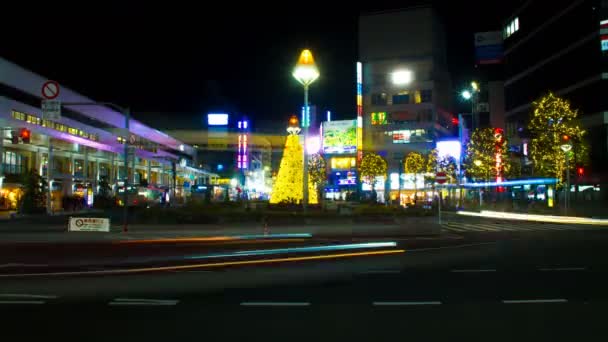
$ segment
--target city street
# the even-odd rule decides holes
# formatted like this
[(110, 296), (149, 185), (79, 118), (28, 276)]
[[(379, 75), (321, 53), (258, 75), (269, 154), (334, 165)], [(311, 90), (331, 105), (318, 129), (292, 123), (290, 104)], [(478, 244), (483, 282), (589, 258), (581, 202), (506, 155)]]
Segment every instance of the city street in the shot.
[[(353, 339), (386, 338), (397, 335), (420, 338), (431, 337), (436, 338), (486, 336), (495, 340), (522, 337), (546, 339), (554, 337), (600, 337), (604, 305), (607, 299), (603, 283), (608, 269), (608, 234), (604, 231), (521, 231), (520, 233), (480, 232), (462, 235), (459, 239), (449, 235), (438, 238), (403, 238), (395, 241), (406, 253), (278, 263), (252, 267), (247, 265), (123, 274), (3, 278), (0, 282), (0, 310), (12, 335), (24, 335), (19, 323), (25, 320), (48, 329), (60, 330), (63, 336), (79, 336), (97, 340), (128, 336), (140, 339), (159, 340), (171, 337), (197, 337), (203, 328), (206, 336), (232, 339), (256, 336), (274, 338), (296, 337), (311, 338), (323, 333), (323, 339)], [(258, 241), (246, 246), (233, 245), (224, 249), (250, 249), (310, 245), (340, 245), (354, 240), (313, 240), (274, 242), (271, 246)], [(202, 243), (156, 245), (137, 246), (133, 251), (153, 250), (160, 255), (186, 254), (207, 249)], [(88, 312), (84, 317), (76, 312)]]

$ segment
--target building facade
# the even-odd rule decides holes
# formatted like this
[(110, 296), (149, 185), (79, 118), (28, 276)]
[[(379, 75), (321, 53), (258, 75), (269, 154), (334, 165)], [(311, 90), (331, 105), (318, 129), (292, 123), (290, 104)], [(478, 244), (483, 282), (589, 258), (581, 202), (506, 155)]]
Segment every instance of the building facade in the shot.
[[(452, 94), (450, 77), (447, 68), (445, 35), (443, 26), (432, 7), (422, 6), (399, 11), (375, 13), (361, 16), (359, 20), (359, 57), (362, 67), (358, 80), (362, 85), (362, 109), (360, 117), (362, 129), (363, 151), (373, 151), (383, 156), (388, 162), (389, 174), (396, 173), (397, 183), (403, 170), (403, 159), (411, 151), (426, 153), (433, 148), (436, 140), (451, 133), (453, 129), (453, 114), (449, 112)], [(401, 187), (397, 184), (388, 186), (392, 189)]]
[[(0, 177), (2, 181), (0, 193), (0, 209), (16, 209), (22, 186), (22, 176), (32, 170), (49, 180), (51, 195), (51, 211), (63, 210), (62, 200), (69, 196), (86, 197), (88, 205), (92, 204), (102, 180), (108, 183), (114, 192), (124, 191), (125, 169), (124, 162), (125, 140), (129, 142), (128, 165), (128, 181), (129, 185), (155, 189), (176, 200), (188, 196), (190, 184), (210, 184), (217, 178), (216, 174), (197, 168), (195, 161), (195, 150), (190, 146), (158, 130), (131, 118), (128, 134), (125, 129), (125, 119), (122, 113), (103, 105), (96, 105), (95, 101), (65, 87), (61, 87), (58, 98), (63, 104), (61, 117), (52, 120), (44, 117), (41, 111), (41, 87), (48, 79), (0, 57)], [(20, 138), (21, 132), (27, 132), (28, 139)]]
[(608, 75), (607, 69), (608, 37), (608, 1), (584, 0), (572, 1), (558, 0), (551, 2), (550, 6), (544, 1), (528, 1), (503, 22), (503, 29), (505, 64), (505, 106), (506, 132), (513, 144), (523, 146), (527, 140), (526, 126), (532, 109), (532, 102), (551, 91), (558, 96), (568, 99), (573, 108), (579, 109), (581, 122), (587, 132), (587, 137), (591, 146), (591, 165), (586, 167), (585, 176), (589, 182), (605, 182), (608, 163), (608, 100), (605, 95), (607, 89)]

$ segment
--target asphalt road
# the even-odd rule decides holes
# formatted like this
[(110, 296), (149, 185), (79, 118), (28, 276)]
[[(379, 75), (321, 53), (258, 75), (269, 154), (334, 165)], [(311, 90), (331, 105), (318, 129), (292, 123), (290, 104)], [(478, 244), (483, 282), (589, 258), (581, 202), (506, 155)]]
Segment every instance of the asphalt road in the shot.
[[(608, 335), (605, 329), (605, 307), (608, 302), (605, 287), (608, 268), (608, 235), (604, 230), (592, 231), (565, 230), (561, 231), (475, 232), (435, 239), (403, 239), (396, 242), (406, 253), (275, 264), (109, 276), (13, 278), (0, 279), (0, 310), (5, 336), (28, 337), (41, 333), (58, 338), (97, 340), (178, 340), (182, 339), (235, 340), (258, 338), (273, 340), (412, 340), (472, 339), (477, 340), (550, 340), (605, 341)], [(342, 241), (324, 241), (333, 245)]]

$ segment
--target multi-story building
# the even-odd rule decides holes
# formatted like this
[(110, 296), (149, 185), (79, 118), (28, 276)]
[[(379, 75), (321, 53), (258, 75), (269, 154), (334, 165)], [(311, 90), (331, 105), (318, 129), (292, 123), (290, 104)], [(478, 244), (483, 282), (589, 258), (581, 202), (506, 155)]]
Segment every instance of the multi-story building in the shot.
[(585, 168), (585, 178), (592, 183), (605, 182), (608, 163), (607, 127), (608, 121), (608, 100), (605, 95), (608, 76), (607, 64), (608, 40), (608, 5), (607, 1), (591, 0), (579, 0), (575, 1), (557, 0), (549, 4), (543, 1), (528, 1), (505, 20), (503, 28), (505, 64), (505, 80), (506, 132), (513, 144), (523, 147), (527, 140), (526, 126), (530, 117), (532, 102), (551, 91), (557, 95), (570, 100), (572, 107), (579, 110), (581, 122), (588, 133), (587, 137), (591, 145), (591, 165)]
[[(446, 46), (443, 26), (432, 7), (422, 6), (403, 10), (362, 15), (359, 20), (359, 58), (362, 65), (358, 81), (362, 81), (362, 110), (359, 119), (362, 123), (363, 150), (376, 152), (385, 157), (389, 165), (389, 173), (401, 174), (404, 157), (411, 151), (425, 153), (434, 147), (434, 143), (438, 138), (450, 134), (453, 130), (452, 115), (449, 111), (451, 100), (451, 83), (446, 60)], [(400, 187), (391, 184), (391, 188)]]
[[(167, 192), (174, 197), (181, 197), (187, 194), (188, 186), (193, 183), (210, 184), (218, 175), (198, 168), (194, 165), (195, 150), (190, 146), (158, 130), (131, 118), (128, 134), (125, 129), (125, 119), (122, 113), (103, 105), (95, 105), (95, 101), (68, 88), (61, 86), (58, 98), (63, 104), (60, 117), (51, 119), (44, 117), (41, 111), (41, 89), (47, 78), (0, 58), (0, 180), (0, 209), (15, 209), (20, 192), (22, 175), (33, 170), (49, 180), (53, 199), (51, 206), (53, 211), (62, 210), (62, 198), (66, 196), (87, 196), (90, 202), (101, 180), (105, 180), (116, 191), (122, 186), (125, 178), (124, 165), (124, 144), (127, 139), (130, 146), (128, 162), (128, 177), (130, 185), (146, 185)], [(28, 139), (19, 138), (20, 132), (27, 132)]]

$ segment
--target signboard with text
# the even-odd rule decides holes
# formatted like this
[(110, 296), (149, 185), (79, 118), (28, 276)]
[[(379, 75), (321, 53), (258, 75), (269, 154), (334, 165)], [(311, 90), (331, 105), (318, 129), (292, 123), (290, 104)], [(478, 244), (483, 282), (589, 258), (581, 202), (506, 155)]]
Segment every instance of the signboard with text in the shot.
[(356, 120), (341, 120), (339, 121), (323, 122), (323, 152), (327, 154), (338, 154), (355, 153), (356, 151), (357, 138), (356, 131)]
[(61, 102), (57, 100), (42, 100), (41, 106), (42, 114), (43, 119), (57, 121), (61, 119)]
[(81, 217), (83, 218), (75, 217), (70, 217), (69, 220), (68, 231), (80, 231), (103, 232), (110, 232), (110, 220), (107, 218), (99, 218)]

